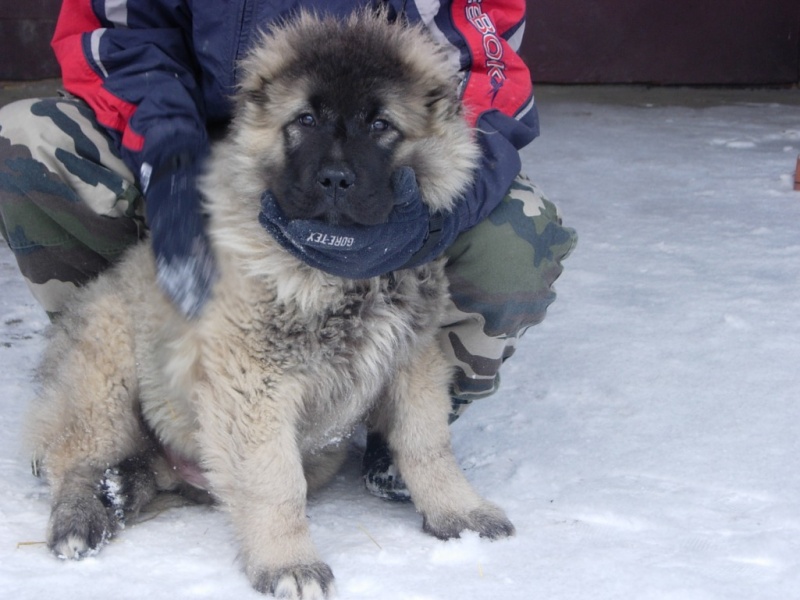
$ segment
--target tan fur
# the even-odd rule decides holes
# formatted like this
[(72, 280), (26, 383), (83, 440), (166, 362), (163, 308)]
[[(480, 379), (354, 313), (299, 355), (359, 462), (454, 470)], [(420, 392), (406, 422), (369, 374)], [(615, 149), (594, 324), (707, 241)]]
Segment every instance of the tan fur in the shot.
[[(447, 423), (450, 371), (434, 340), (445, 304), (447, 286), (441, 262), (369, 280), (344, 280), (312, 269), (283, 251), (258, 224), (259, 197), (267, 185), (265, 167), (280, 168), (283, 157), (281, 126), (307, 103), (303, 82), (288, 78), (282, 70), (295, 45), (335, 34), (334, 24), (308, 15), (271, 33), (245, 63), (246, 75), (231, 135), (214, 149), (211, 169), (203, 184), (211, 219), (210, 231), (220, 276), (201, 317), (189, 323), (181, 318), (156, 287), (152, 254), (147, 244), (135, 247), (118, 266), (88, 287), (54, 330), (42, 368), (42, 392), (30, 420), (35, 461), (52, 485), (53, 504), (48, 544), (60, 556), (78, 558), (98, 548), (115, 529), (114, 515), (98, 499), (97, 484), (114, 475), (114, 467), (130, 457), (146, 457), (143, 481), (154, 471), (154, 489), (171, 489), (182, 485), (167, 466), (161, 447), (201, 464), (211, 491), (230, 514), (241, 544), (245, 570), (256, 589), (289, 598), (322, 598), (331, 595), (332, 576), (313, 546), (304, 515), (308, 485), (321, 485), (340, 465), (346, 440), (358, 423), (366, 421), (385, 434), (428, 532), (443, 538), (457, 536), (465, 527), (494, 538), (514, 533), (500, 509), (480, 498), (466, 481), (452, 454)], [(440, 51), (420, 29), (386, 24), (384, 16), (361, 14), (347, 25), (395, 38), (406, 58), (411, 84), (397, 87), (388, 101), (393, 118), (408, 131), (396, 163), (415, 167), (425, 200), (434, 208), (447, 208), (468, 184), (478, 154), (462, 115)], [(426, 107), (432, 89), (439, 99)]]

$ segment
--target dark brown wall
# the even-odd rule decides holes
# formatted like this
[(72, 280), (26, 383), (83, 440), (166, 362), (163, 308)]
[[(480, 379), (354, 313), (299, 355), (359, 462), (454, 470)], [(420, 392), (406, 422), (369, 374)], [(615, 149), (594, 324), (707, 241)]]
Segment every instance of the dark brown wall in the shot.
[[(751, 84), (783, 84), (800, 82), (800, 0), (528, 0), (528, 26), (522, 55), (530, 64), (535, 82), (547, 83)], [(0, 0), (0, 80), (36, 79), (58, 76), (59, 72), (49, 46), (61, 0)]]
[(9, 80), (31, 80), (59, 76), (59, 70), (49, 45), (55, 26), (55, 20), (61, 4), (60, 0), (0, 0), (0, 79)]
[(528, 23), (523, 52), (536, 82), (573, 83), (733, 84), (784, 84), (800, 82), (800, 0), (530, 0), (528, 4)]

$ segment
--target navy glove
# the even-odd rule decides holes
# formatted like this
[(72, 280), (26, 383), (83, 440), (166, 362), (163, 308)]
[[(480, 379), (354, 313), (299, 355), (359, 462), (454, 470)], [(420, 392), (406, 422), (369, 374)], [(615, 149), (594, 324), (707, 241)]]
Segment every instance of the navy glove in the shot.
[(401, 167), (393, 174), (392, 183), (395, 202), (386, 222), (378, 225), (331, 225), (319, 220), (287, 219), (270, 190), (264, 193), (261, 200), (260, 223), (286, 250), (309, 265), (331, 274), (350, 279), (365, 279), (385, 274), (395, 270), (421, 265), (440, 255), (453, 241), (459, 232), (457, 218), (453, 213), (431, 213), (422, 200), (413, 170), (408, 167)]
[(201, 211), (200, 195), (196, 185), (199, 159), (186, 154), (180, 154), (165, 162), (152, 175), (146, 189), (146, 216), (150, 231), (151, 244), (155, 255), (158, 285), (182, 314), (189, 319), (197, 316), (210, 295), (211, 286), (217, 275), (215, 262), (205, 230), (205, 217)]

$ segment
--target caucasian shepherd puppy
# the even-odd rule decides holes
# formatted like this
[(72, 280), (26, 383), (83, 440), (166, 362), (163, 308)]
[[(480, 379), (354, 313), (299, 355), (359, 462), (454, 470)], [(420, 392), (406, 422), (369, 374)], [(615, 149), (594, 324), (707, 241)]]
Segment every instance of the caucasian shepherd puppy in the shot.
[[(333, 574), (314, 549), (305, 517), (306, 492), (327, 480), (342, 463), (347, 435), (361, 422), (385, 436), (428, 533), (446, 540), (468, 528), (493, 539), (514, 533), (502, 510), (480, 497), (463, 476), (452, 454), (448, 428), (450, 371), (435, 341), (448, 287), (441, 261), (366, 280), (347, 280), (310, 268), (282, 248), (258, 222), (263, 191), (272, 190), (286, 215), (370, 224), (384, 221), (392, 206), (391, 174), (400, 167), (412, 167), (426, 204), (445, 211), (469, 184), (478, 153), (458, 100), (454, 73), (439, 48), (422, 29), (387, 22), (385, 14), (360, 13), (345, 22), (306, 15), (272, 30), (246, 60), (235, 118), (226, 139), (216, 145), (202, 187), (210, 217), (209, 232), (220, 275), (199, 319), (182, 319), (156, 285), (153, 255), (147, 243), (136, 246), (121, 263), (86, 288), (55, 326), (41, 369), (42, 390), (33, 410), (34, 464), (52, 486), (52, 508), (47, 541), (56, 556), (77, 559), (93, 553), (161, 490), (193, 491), (217, 500), (231, 515), (247, 574), (255, 589), (285, 598), (324, 598), (332, 593)], [(316, 191), (321, 169), (333, 160), (354, 176), (344, 202), (333, 207)]]

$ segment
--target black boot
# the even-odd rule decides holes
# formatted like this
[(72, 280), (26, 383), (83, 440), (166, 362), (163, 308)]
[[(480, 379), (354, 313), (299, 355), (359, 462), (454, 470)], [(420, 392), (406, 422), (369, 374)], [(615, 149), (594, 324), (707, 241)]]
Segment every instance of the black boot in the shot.
[(397, 468), (393, 463), (392, 457), (387, 444), (382, 435), (378, 433), (368, 433), (367, 442), (362, 461), (362, 473), (367, 491), (380, 498), (395, 502), (407, 502), (411, 500), (410, 494)]

